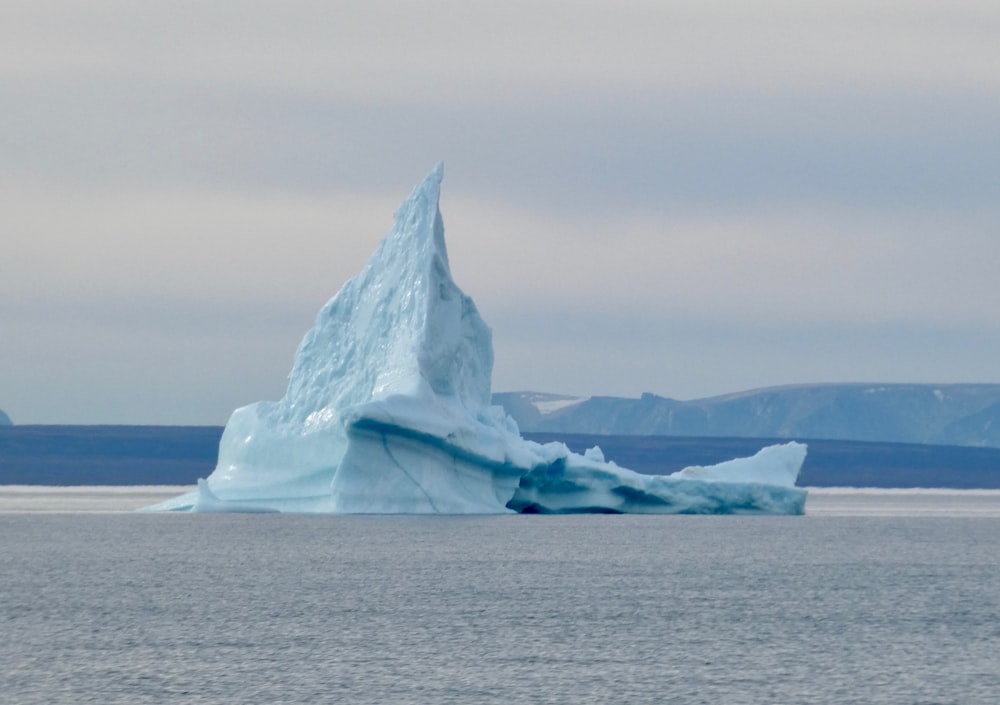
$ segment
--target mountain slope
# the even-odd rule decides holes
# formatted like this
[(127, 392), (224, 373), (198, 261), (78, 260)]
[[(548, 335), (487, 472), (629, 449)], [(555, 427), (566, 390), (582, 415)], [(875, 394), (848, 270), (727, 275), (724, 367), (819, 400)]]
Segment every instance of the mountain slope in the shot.
[(638, 398), (602, 397), (578, 398), (529, 392), (495, 393), (493, 402), (504, 406), (524, 431), (625, 435), (665, 435), (832, 439), (1000, 447), (1000, 384), (829, 384), (774, 387), (690, 401), (679, 401), (647, 393)]

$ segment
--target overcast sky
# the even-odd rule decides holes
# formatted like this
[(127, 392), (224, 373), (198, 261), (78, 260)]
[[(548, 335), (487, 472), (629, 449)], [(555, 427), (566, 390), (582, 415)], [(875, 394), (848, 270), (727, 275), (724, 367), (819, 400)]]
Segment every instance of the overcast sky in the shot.
[(322, 304), (361, 267), (390, 228), (394, 209), (439, 159), (447, 164), (442, 207), (454, 276), (495, 331), (494, 389), (634, 396), (646, 391), (682, 400), (777, 384), (816, 382), (1000, 382), (1000, 5), (995, 1), (783, 1), (349, 2), (37, 1), (0, 5), (0, 406), (17, 423), (223, 424), (234, 407), (282, 395), (296, 346)]

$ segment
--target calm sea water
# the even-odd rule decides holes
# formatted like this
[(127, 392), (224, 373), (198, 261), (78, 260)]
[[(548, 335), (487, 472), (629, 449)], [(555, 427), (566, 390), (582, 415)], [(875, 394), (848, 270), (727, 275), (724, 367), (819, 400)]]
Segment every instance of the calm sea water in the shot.
[(159, 498), (129, 494), (0, 490), (0, 700), (4, 703), (746, 703), (984, 704), (1000, 702), (1000, 495), (994, 493), (813, 493), (804, 517), (505, 516), (501, 517), (316, 517), (261, 515), (152, 515), (112, 511)]

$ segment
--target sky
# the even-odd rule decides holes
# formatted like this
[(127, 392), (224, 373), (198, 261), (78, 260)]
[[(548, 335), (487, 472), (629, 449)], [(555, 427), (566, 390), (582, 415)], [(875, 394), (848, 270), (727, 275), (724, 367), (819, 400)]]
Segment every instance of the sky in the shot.
[(781, 384), (836, 382), (1000, 382), (1000, 3), (984, 1), (659, 0), (458, 2), (310, 1), (38, 1), (0, 4), (0, 403), (15, 423), (222, 424), (235, 407), (282, 396), (296, 347), (322, 304), (359, 270), (390, 228), (397, 205), (439, 160), (445, 163), (442, 208), (453, 275), (494, 330), (494, 391), (532, 390), (581, 395), (701, 397)]

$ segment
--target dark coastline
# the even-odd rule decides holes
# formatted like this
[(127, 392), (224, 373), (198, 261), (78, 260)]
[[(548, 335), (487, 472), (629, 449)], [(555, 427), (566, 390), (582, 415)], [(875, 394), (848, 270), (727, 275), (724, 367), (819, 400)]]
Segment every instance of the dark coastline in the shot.
[[(29, 425), (0, 427), (0, 484), (63, 486), (88, 485), (189, 485), (214, 470), (222, 427), (207, 426), (65, 426)], [(809, 453), (798, 483), (802, 486), (826, 487), (837, 486), (888, 488), (1000, 489), (1000, 449), (912, 444), (798, 439), (809, 444)], [(788, 439), (654, 436), (615, 436), (574, 434), (525, 433), (526, 438), (540, 442), (563, 441), (576, 452), (599, 444), (608, 460), (644, 473), (668, 473), (690, 465), (706, 465), (753, 454), (765, 445), (784, 442)]]

